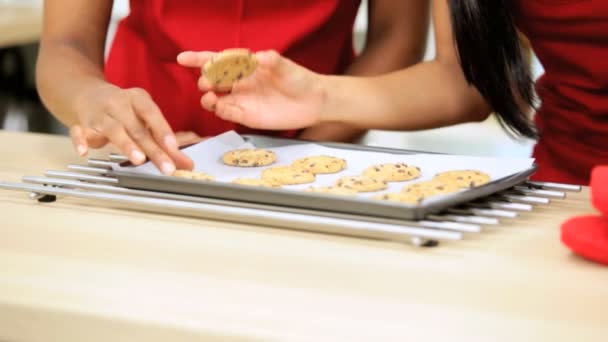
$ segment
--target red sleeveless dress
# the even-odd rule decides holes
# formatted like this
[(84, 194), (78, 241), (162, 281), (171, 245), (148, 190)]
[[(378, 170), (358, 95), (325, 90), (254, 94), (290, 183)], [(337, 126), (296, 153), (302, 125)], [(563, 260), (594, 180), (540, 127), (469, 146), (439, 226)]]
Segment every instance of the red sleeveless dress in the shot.
[[(327, 74), (339, 74), (344, 72), (354, 58), (352, 37), (353, 25), (361, 0), (130, 0), (131, 11), (129, 16), (120, 22), (105, 68), (106, 79), (121, 87), (141, 87), (149, 92), (175, 131), (193, 131), (202, 136), (213, 136), (232, 129), (242, 133), (259, 133), (272, 134), (272, 132), (257, 132), (220, 119), (212, 113), (204, 111), (200, 104), (201, 92), (196, 88), (200, 70), (181, 67), (176, 62), (176, 57), (180, 52), (188, 50), (201, 50), (218, 51), (226, 48), (243, 47), (253, 50), (275, 49), (287, 57), (317, 72)], [(285, 136), (294, 136), (296, 132), (274, 132)]]
[(583, 184), (588, 184), (592, 168), (598, 165), (608, 165), (608, 1), (602, 0), (519, 0), (514, 2), (514, 13), (519, 28), (529, 38), (534, 50), (545, 70), (545, 74), (537, 82), (537, 91), (542, 103), (535, 119), (541, 135), (540, 139), (534, 150), (534, 156), (540, 166), (535, 178), (539, 180)]

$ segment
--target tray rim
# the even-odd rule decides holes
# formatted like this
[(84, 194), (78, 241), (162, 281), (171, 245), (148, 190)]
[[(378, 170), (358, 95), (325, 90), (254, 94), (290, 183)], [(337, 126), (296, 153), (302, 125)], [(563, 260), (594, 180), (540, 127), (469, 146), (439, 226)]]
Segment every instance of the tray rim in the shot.
[[(156, 175), (146, 175), (124, 171), (111, 170), (108, 174), (117, 178), (120, 186), (132, 188), (214, 198), (242, 202), (256, 203), (287, 208), (292, 208), (316, 210), (402, 220), (421, 220), (427, 215), (436, 213), (510, 188), (527, 180), (537, 170), (537, 166), (535, 162), (531, 167), (519, 173), (492, 181), (479, 187), (452, 194), (438, 196), (416, 205), (380, 201), (366, 198), (342, 196), (338, 195), (279, 189), (248, 186), (224, 182), (204, 182), (172, 177)], [(444, 153), (409, 150), (342, 143), (319, 142), (254, 135), (241, 135), (248, 141), (261, 148), (269, 148), (283, 146), (290, 144), (315, 143), (326, 147), (400, 154), (414, 154), (423, 153), (428, 154), (449, 155)], [(268, 146), (267, 143), (274, 143), (274, 146)]]

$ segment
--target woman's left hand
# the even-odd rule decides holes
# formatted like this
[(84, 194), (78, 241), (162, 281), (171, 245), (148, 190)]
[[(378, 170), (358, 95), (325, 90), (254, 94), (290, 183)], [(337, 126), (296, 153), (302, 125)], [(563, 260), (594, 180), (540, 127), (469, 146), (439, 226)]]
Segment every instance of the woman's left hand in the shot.
[[(255, 54), (258, 64), (256, 71), (250, 76), (235, 83), (230, 93), (220, 96), (215, 92), (211, 83), (203, 76), (199, 79), (198, 88), (205, 93), (201, 99), (201, 103), (204, 108), (215, 113), (222, 119), (235, 122), (252, 128), (278, 130), (297, 129), (312, 126), (320, 122), (324, 93), (321, 83), (321, 76), (281, 56), (275, 51), (263, 51)], [(215, 54), (211, 52), (182, 52), (177, 59), (182, 66), (202, 68)]]

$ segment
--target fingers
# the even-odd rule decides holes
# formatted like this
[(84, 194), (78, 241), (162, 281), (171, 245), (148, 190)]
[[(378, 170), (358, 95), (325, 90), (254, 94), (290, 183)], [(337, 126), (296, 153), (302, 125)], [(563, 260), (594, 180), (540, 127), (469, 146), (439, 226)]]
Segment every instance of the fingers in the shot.
[(198, 80), (198, 88), (203, 92), (205, 92), (213, 90), (213, 86), (211, 82), (209, 82), (202, 74), (201, 76)]
[[(146, 155), (164, 174), (172, 174), (175, 169), (175, 165), (163, 149), (161, 144), (156, 141), (150, 129), (146, 126), (146, 122), (136, 114), (134, 104), (139, 101), (141, 106), (141, 102), (146, 101), (147, 93), (144, 96), (143, 91), (133, 90), (129, 90), (127, 97), (116, 97), (112, 101), (108, 102), (105, 109), (107, 116), (104, 117), (102, 128), (103, 133), (127, 156), (133, 164), (138, 165), (146, 161)], [(158, 118), (150, 118), (156, 115), (163, 115), (152, 112), (156, 106), (149, 106), (147, 103), (143, 109), (148, 110), (147, 114), (140, 114), (144, 117), (153, 122), (156, 130), (161, 130), (160, 134), (164, 133), (164, 125), (160, 124)]]
[(216, 110), (216, 106), (219, 99), (219, 97), (213, 92), (207, 92), (202, 96), (201, 100), (201, 104), (204, 109), (210, 112), (215, 112)]
[[(146, 91), (137, 88), (129, 89), (131, 96), (131, 103), (135, 115), (127, 117), (126, 121), (129, 133), (133, 136), (140, 146), (144, 144), (150, 148), (150, 152), (146, 151), (147, 156), (151, 152), (158, 156), (159, 160), (152, 160), (156, 165), (160, 165), (166, 169), (163, 172), (171, 168), (165, 164), (169, 161), (164, 160), (164, 156), (157, 150), (157, 146), (163, 149), (173, 166), (182, 169), (193, 169), (193, 161), (180, 151), (176, 138), (167, 121), (158, 107), (152, 100)], [(154, 141), (149, 141), (151, 137)], [(135, 119), (128, 119), (130, 117)]]
[(186, 51), (181, 53), (177, 56), (177, 60), (178, 64), (187, 67), (203, 67), (207, 61), (213, 58), (217, 53), (205, 51), (201, 52)]
[(89, 148), (100, 148), (104, 146), (108, 143), (108, 139), (101, 132), (93, 130), (89, 128), (84, 128), (83, 126), (84, 137), (85, 135), (86, 139)]
[(130, 137), (122, 124), (112, 117), (106, 116), (104, 119), (101, 129), (104, 135), (107, 136), (111, 143), (115, 145), (120, 150), (122, 154), (128, 157), (132, 164), (138, 165), (145, 162), (146, 158), (135, 142)]
[(174, 150), (179, 148), (174, 134), (161, 111), (145, 90), (137, 88), (129, 89), (131, 97), (131, 102), (134, 112), (142, 121), (146, 127), (142, 126), (135, 120), (130, 120), (133, 129), (148, 129), (152, 134), (157, 142), (162, 145), (168, 150)]
[(246, 116), (244, 111), (237, 103), (232, 95), (227, 95), (217, 100), (215, 114), (224, 120), (238, 123), (253, 128), (257, 128), (255, 123), (248, 119), (251, 117)]
[(252, 116), (247, 116), (243, 108), (239, 106), (234, 95), (231, 94), (219, 97), (213, 92), (208, 92), (201, 97), (201, 104), (207, 111), (214, 112), (219, 117), (224, 120), (239, 123), (251, 128), (259, 128), (260, 122)]
[(81, 157), (86, 155), (88, 152), (88, 144), (85, 135), (81, 126), (79, 125), (75, 125), (70, 128), (70, 136), (75, 149)]
[(261, 51), (256, 53), (256, 58), (258, 62), (258, 65), (260, 68), (272, 70), (276, 72), (282, 73), (286, 73), (290, 72), (290, 68), (296, 67), (296, 64), (292, 62), (288, 59), (281, 56), (277, 51), (273, 50), (267, 50), (265, 51)]

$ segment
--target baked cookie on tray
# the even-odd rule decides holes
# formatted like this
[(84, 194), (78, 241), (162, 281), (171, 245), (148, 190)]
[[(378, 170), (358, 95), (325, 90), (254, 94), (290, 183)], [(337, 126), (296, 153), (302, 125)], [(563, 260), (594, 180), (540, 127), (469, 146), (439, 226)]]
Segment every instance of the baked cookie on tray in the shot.
[(324, 186), (322, 187), (311, 187), (304, 190), (304, 191), (309, 192), (321, 193), (332, 194), (338, 195), (353, 196), (357, 195), (357, 191), (353, 189), (349, 189), (344, 187), (332, 186)]
[(481, 171), (477, 170), (453, 170), (439, 173), (435, 175), (434, 179), (445, 183), (454, 184), (461, 188), (472, 188), (480, 186), (485, 184), (491, 181), (491, 177), (487, 174)]
[(459, 191), (460, 187), (456, 183), (452, 182), (445, 182), (438, 180), (431, 180), (407, 185), (402, 189), (401, 193), (409, 193), (417, 195), (424, 197), (428, 197), (445, 194), (454, 193)]
[(235, 82), (252, 74), (257, 69), (257, 61), (254, 54), (250, 51), (246, 49), (226, 49), (216, 55), (203, 66), (202, 72), (205, 77), (214, 87), (217, 91), (226, 92), (231, 91)]
[(292, 163), (292, 167), (301, 169), (305, 169), (315, 174), (330, 174), (339, 172), (345, 169), (347, 165), (346, 160), (339, 158), (331, 156), (323, 155), (313, 156), (298, 159)]
[(206, 174), (202, 172), (186, 170), (176, 170), (173, 174), (173, 176), (181, 178), (196, 180), (203, 181), (214, 181), (215, 179), (213, 176)]
[(395, 202), (410, 204), (417, 204), (421, 203), (424, 199), (424, 197), (413, 193), (406, 193), (400, 192), (402, 193), (386, 193), (377, 195), (372, 198), (377, 200)]
[(240, 167), (254, 167), (267, 166), (273, 164), (277, 159), (276, 154), (272, 151), (264, 149), (237, 149), (226, 152), (222, 157), (222, 160), (225, 165)]
[(239, 178), (234, 180), (233, 179), (232, 183), (242, 185), (253, 186), (262, 187), (279, 188), (282, 186), (278, 183), (263, 179), (249, 178)]
[(403, 163), (385, 163), (371, 166), (365, 170), (364, 169), (363, 175), (370, 178), (380, 179), (389, 182), (408, 181), (420, 177), (421, 171), (419, 167)]
[(354, 190), (358, 192), (373, 192), (386, 189), (387, 185), (386, 181), (379, 179), (371, 178), (363, 176), (348, 176), (338, 179), (335, 186)]
[(310, 183), (314, 182), (316, 178), (314, 174), (307, 170), (298, 169), (288, 166), (277, 166), (271, 168), (265, 169), (262, 173), (262, 179), (270, 182), (277, 183), (283, 185), (293, 185)]

